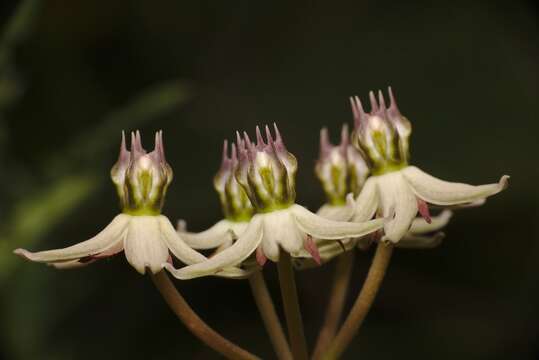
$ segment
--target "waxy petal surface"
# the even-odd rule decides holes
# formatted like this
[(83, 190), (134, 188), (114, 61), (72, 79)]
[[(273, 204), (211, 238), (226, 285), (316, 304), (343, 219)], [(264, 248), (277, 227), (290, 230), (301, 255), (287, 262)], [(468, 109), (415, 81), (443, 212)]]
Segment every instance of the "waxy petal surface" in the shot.
[(114, 246), (123, 240), (123, 234), (131, 218), (129, 215), (120, 214), (115, 217), (107, 227), (94, 237), (90, 239), (72, 246), (61, 249), (43, 251), (33, 253), (24, 249), (16, 249), (14, 253), (29, 260), (37, 262), (48, 262), (46, 263), (74, 260), (101, 253)]
[(498, 183), (475, 186), (462, 183), (447, 182), (429, 175), (418, 168), (414, 166), (409, 166), (401, 171), (404, 176), (417, 196), (429, 203), (439, 205), (452, 205), (472, 203), (498, 193), (506, 188), (508, 185), (509, 176), (503, 175)]

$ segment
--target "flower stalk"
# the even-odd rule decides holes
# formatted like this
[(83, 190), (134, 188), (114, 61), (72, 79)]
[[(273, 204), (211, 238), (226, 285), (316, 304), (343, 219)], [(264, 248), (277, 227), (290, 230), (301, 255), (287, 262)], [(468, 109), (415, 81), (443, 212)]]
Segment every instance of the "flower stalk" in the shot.
[(348, 291), (348, 287), (352, 272), (355, 256), (355, 251), (348, 251), (341, 255), (337, 261), (334, 278), (334, 284), (332, 289), (328, 306), (326, 310), (324, 322), (320, 331), (318, 337), (312, 356), (313, 359), (319, 359), (323, 353), (328, 347), (335, 336), (341, 319)]
[(265, 326), (278, 359), (283, 360), (293, 360), (292, 354), (287, 340), (281, 324), (277, 314), (263, 275), (262, 271), (256, 271), (248, 278), (254, 299)]
[(192, 333), (208, 346), (228, 359), (241, 360), (255, 360), (259, 358), (229, 341), (223, 337), (205, 323), (194, 311), (178, 291), (165, 272), (162, 271), (156, 274), (150, 274), (152, 280), (156, 287), (172, 310), (176, 315)]
[(304, 331), (300, 308), (298, 300), (296, 285), (290, 256), (287, 252), (283, 251), (277, 264), (282, 298), (286, 320), (287, 320), (288, 333), (294, 360), (308, 360), (308, 355), (307, 345)]
[(331, 360), (339, 358), (346, 349), (359, 330), (373, 303), (383, 280), (390, 261), (393, 250), (393, 246), (379, 241), (376, 252), (368, 272), (367, 277), (359, 294), (348, 316), (334, 339), (328, 349), (322, 357), (325, 360)]

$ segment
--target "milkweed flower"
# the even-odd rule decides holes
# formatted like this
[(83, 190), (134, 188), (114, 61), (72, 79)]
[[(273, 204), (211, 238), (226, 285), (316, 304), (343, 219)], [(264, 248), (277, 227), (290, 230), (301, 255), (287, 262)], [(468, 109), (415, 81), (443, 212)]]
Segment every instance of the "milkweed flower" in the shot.
[(205, 231), (197, 233), (188, 232), (180, 226), (178, 231), (183, 240), (194, 249), (209, 249), (218, 248), (219, 251), (232, 245), (233, 241), (245, 231), (254, 213), (254, 209), (247, 195), (241, 186), (237, 181), (234, 174), (238, 166), (238, 161), (236, 145), (232, 144), (229, 157), (228, 141), (225, 140), (223, 147), (223, 153), (221, 166), (218, 172), (214, 178), (214, 188), (218, 192), (224, 216), (224, 218)]
[[(182, 262), (190, 264), (206, 260), (206, 258), (185, 244), (177, 234), (167, 217), (160, 215), (167, 189), (173, 177), (172, 169), (166, 161), (161, 131), (156, 133), (154, 150), (148, 153), (143, 149), (139, 132), (131, 133), (131, 152), (126, 149), (125, 135), (122, 136), (119, 159), (111, 171), (111, 177), (118, 194), (122, 210), (103, 231), (91, 239), (63, 249), (32, 252), (18, 248), (15, 253), (29, 260), (48, 264), (60, 268), (69, 268), (81, 266), (124, 251), (128, 262), (140, 273), (144, 274), (148, 268), (153, 274), (161, 271), (164, 262), (171, 261), (169, 251)], [(224, 272), (231, 276), (241, 276), (241, 270), (228, 269)]]
[(323, 218), (295, 203), (296, 192), (295, 179), (297, 168), (296, 158), (288, 152), (276, 125), (274, 125), (275, 139), (266, 125), (266, 142), (259, 128), (256, 129), (257, 141), (253, 143), (245, 132), (243, 138), (237, 132), (237, 146), (239, 154), (239, 165), (235, 175), (254, 207), (256, 212), (243, 233), (233, 245), (201, 263), (175, 270), (169, 265), (165, 265), (176, 277), (184, 279), (213, 274), (221, 269), (238, 265), (254, 253), (259, 263), (264, 263), (266, 259), (278, 262), (280, 251), (285, 251), (294, 256), (299, 255), (304, 248), (315, 260), (319, 261), (319, 254), (313, 238), (321, 238), (333, 240), (362, 236), (380, 229), (384, 221), (379, 219), (358, 223), (332, 221)]
[(409, 164), (409, 138), (411, 134), (411, 124), (400, 112), (391, 89), (389, 88), (390, 107), (386, 107), (383, 94), (379, 91), (377, 100), (373, 92), (369, 93), (371, 108), (371, 112), (366, 114), (358, 97), (350, 98), (355, 122), (355, 130), (352, 136), (352, 144), (360, 151), (370, 167), (372, 175), (367, 180), (356, 201), (355, 221), (363, 221), (377, 214), (390, 219), (384, 224), (384, 239), (394, 243), (399, 242), (409, 229), (418, 212), (426, 221), (430, 223), (429, 204), (445, 207), (483, 203), (486, 198), (507, 188), (509, 176), (503, 175), (498, 183), (476, 186), (460, 183), (447, 182), (436, 178)]
[[(327, 202), (317, 211), (318, 215), (331, 220), (342, 221), (352, 221), (357, 206), (354, 197), (358, 195), (363, 187), (370, 172), (369, 168), (361, 153), (350, 144), (348, 128), (345, 124), (341, 132), (340, 144), (335, 145), (330, 142), (327, 128), (322, 128), (320, 135), (320, 155), (315, 167), (315, 171), (325, 193)], [(404, 248), (431, 248), (439, 245), (444, 236), (440, 230), (447, 224), (452, 214), (450, 210), (444, 210), (440, 215), (432, 217), (431, 223), (427, 223), (423, 218), (415, 218), (409, 230), (397, 246)], [(378, 233), (360, 238), (351, 238), (338, 241), (330, 241), (323, 239), (315, 239), (320, 254), (321, 262), (324, 263), (345, 252), (356, 248), (365, 249), (374, 241), (379, 241), (383, 239), (382, 234)], [(317, 265), (304, 250), (303, 257), (296, 258), (294, 263), (297, 268), (307, 268)]]

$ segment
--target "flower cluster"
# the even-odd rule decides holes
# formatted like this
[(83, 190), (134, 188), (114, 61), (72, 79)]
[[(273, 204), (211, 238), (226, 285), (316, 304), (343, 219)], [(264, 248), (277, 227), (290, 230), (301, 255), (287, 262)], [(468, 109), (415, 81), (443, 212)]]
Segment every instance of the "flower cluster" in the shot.
[[(255, 212), (247, 226), (239, 232), (231, 226), (228, 230), (237, 236), (237, 240), (232, 244), (221, 249), (207, 261), (178, 269), (169, 264), (165, 266), (176, 278), (185, 279), (213, 274), (224, 268), (239, 265), (253, 255), (259, 265), (263, 266), (268, 259), (275, 261), (279, 260), (280, 251), (285, 251), (295, 257), (303, 257), (305, 252), (316, 262), (320, 263), (320, 255), (313, 238), (322, 238), (328, 241), (342, 240), (351, 237), (360, 237), (376, 231), (383, 226), (383, 219), (367, 220), (360, 223), (329, 220), (315, 214), (295, 203), (295, 178), (297, 170), (297, 160), (286, 148), (278, 128), (274, 125), (274, 136), (267, 125), (265, 129), (265, 140), (259, 127), (256, 128), (256, 143), (251, 141), (247, 133), (236, 135), (236, 144), (232, 146), (232, 155), (233, 161), (235, 156), (234, 149), (238, 149), (239, 162), (231, 161), (236, 180), (250, 200)], [(215, 241), (214, 246), (222, 246), (226, 240), (224, 236), (221, 241)], [(192, 245), (196, 246), (193, 240)]]
[[(430, 248), (439, 244), (443, 236), (441, 230), (448, 222), (452, 214), (448, 209), (432, 217), (428, 206), (456, 207), (482, 204), (486, 198), (503, 190), (507, 185), (508, 176), (503, 176), (498, 183), (476, 186), (442, 181), (409, 164), (409, 142), (412, 125), (401, 113), (390, 87), (388, 107), (381, 91), (369, 94), (371, 112), (367, 114), (358, 96), (351, 98), (355, 128), (350, 136), (347, 125), (342, 127), (340, 145), (330, 143), (328, 129), (322, 129), (320, 136), (320, 156), (314, 168), (328, 201), (314, 214), (296, 202), (296, 175), (299, 162), (287, 149), (277, 126), (256, 129), (254, 142), (246, 132), (237, 132), (235, 143), (224, 142), (222, 164), (213, 181), (223, 209), (223, 218), (207, 230), (199, 233), (188, 232), (182, 224), (176, 231), (161, 212), (167, 189), (173, 179), (173, 172), (165, 157), (161, 131), (156, 133), (154, 150), (148, 154), (143, 148), (139, 131), (131, 133), (131, 147), (128, 152), (123, 133), (118, 161), (111, 170), (111, 178), (117, 190), (122, 212), (101, 233), (89, 240), (67, 248), (34, 253), (19, 248), (14, 252), (29, 260), (47, 263), (59, 268), (78, 267), (124, 251), (128, 261), (142, 275), (148, 270), (155, 274), (165, 268), (180, 280), (209, 275), (242, 278), (259, 269), (267, 260), (278, 261), (282, 251), (289, 253), (300, 267), (325, 262), (345, 251), (357, 248), (365, 249), (372, 241), (381, 241), (409, 248)], [(208, 259), (196, 250), (217, 249)], [(175, 268), (172, 255), (188, 266)]]

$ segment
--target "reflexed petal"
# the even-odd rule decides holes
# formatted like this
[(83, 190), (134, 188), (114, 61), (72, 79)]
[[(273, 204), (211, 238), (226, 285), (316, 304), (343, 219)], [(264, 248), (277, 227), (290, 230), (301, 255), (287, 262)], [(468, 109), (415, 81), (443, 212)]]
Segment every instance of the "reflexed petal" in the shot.
[(296, 204), (289, 208), (293, 214), (299, 228), (304, 232), (316, 238), (332, 240), (342, 239), (350, 237), (359, 237), (368, 234), (381, 228), (384, 224), (384, 219), (379, 219), (355, 223), (334, 221), (325, 219), (311, 212), (305, 208)]
[(57, 269), (62, 270), (74, 269), (84, 267), (95, 262), (100, 259), (96, 258), (94, 258), (87, 261), (82, 262), (78, 260), (72, 260), (59, 262), (47, 263), (47, 265), (51, 266)]
[[(264, 237), (262, 242), (265, 255), (273, 261), (278, 261), (278, 256), (279, 252), (278, 246), (280, 245), (283, 250), (293, 255), (303, 249), (303, 243), (305, 236), (300, 230), (296, 224), (293, 216), (289, 208), (284, 210), (274, 211), (263, 215)], [(277, 259), (275, 259), (275, 248), (277, 248)], [(265, 252), (269, 247), (269, 254)]]
[(409, 233), (399, 242), (396, 246), (400, 248), (419, 249), (428, 249), (436, 247), (440, 245), (442, 241), (446, 234), (439, 232), (431, 236), (424, 236), (416, 235)]
[[(235, 267), (229, 267), (218, 272), (212, 275), (219, 277), (231, 279), (245, 279), (249, 277), (253, 272), (259, 270), (255, 268), (250, 268), (245, 270)], [(176, 269), (173, 265), (169, 263), (163, 264), (164, 268), (172, 274), (175, 278), (182, 279), (177, 274), (182, 269)]]
[(206, 257), (191, 248), (183, 241), (182, 236), (175, 231), (172, 225), (167, 217), (161, 215), (158, 217), (162, 239), (172, 254), (177, 258), (184, 263), (189, 265), (201, 262), (206, 260)]
[(187, 232), (178, 232), (187, 245), (194, 249), (210, 249), (219, 247), (224, 243), (233, 239), (233, 235), (230, 231), (232, 227), (231, 222), (227, 220), (221, 220), (208, 229), (199, 233)]
[(203, 262), (171, 271), (171, 274), (178, 279), (188, 279), (202, 276), (215, 274), (225, 269), (239, 264), (255, 251), (257, 247), (260, 243), (263, 235), (261, 215), (255, 215), (252, 219), (248, 227), (242, 236), (229, 248), (217, 254), (211, 258)]
[(331, 205), (327, 204), (323, 205), (317, 212), (317, 215), (330, 220), (341, 221), (350, 221), (354, 215), (355, 211), (355, 202), (352, 194), (347, 195), (347, 201), (346, 205), (338, 206)]
[(453, 205), (467, 203), (473, 203), (504, 190), (508, 185), (509, 176), (504, 175), (498, 183), (485, 185), (473, 186), (468, 184), (448, 182), (438, 179), (428, 174), (413, 166), (409, 166), (401, 171), (409, 183), (416, 195), (429, 203), (440, 205)]
[(147, 267), (154, 274), (162, 270), (163, 263), (167, 261), (169, 254), (167, 245), (162, 239), (159, 218), (160, 220), (161, 216), (133, 216), (129, 224), (127, 235), (124, 242), (124, 249), (127, 260), (140, 274), (145, 274)]
[(264, 236), (261, 243), (262, 250), (265, 256), (269, 259), (274, 262), (278, 262), (279, 260), (279, 255), (280, 251), (279, 247), (279, 243), (274, 240), (274, 238)]
[(132, 216), (121, 214), (115, 217), (109, 225), (96, 236), (88, 240), (66, 248), (54, 250), (50, 250), (32, 253), (24, 249), (16, 249), (14, 253), (29, 260), (39, 262), (57, 262), (73, 260), (101, 253), (117, 244), (123, 240), (122, 234), (126, 228)]
[(63, 270), (83, 267), (93, 263), (101, 259), (107, 258), (115, 255), (123, 251), (124, 240), (127, 233), (127, 229), (125, 229), (120, 238), (115, 244), (108, 248), (104, 251), (95, 255), (75, 260), (56, 262), (47, 263), (47, 265), (52, 266), (57, 269)]
[(355, 201), (356, 206), (355, 213), (353, 219), (356, 222), (363, 222), (371, 219), (375, 214), (378, 207), (378, 190), (376, 184), (377, 177), (373, 176), (368, 178), (363, 188), (358, 196)]
[(416, 197), (400, 172), (393, 172), (385, 175), (378, 176), (378, 191), (380, 196), (382, 212), (384, 217), (391, 217), (394, 212), (394, 216), (385, 224), (384, 229), (386, 238), (395, 243), (399, 241), (409, 230), (413, 220), (416, 216), (418, 211), (417, 201)]
[(431, 217), (432, 222), (429, 224), (422, 218), (416, 218), (413, 220), (412, 225), (410, 229), (410, 233), (415, 234), (422, 234), (437, 231), (446, 226), (452, 216), (452, 212), (449, 210), (443, 210), (439, 215)]

